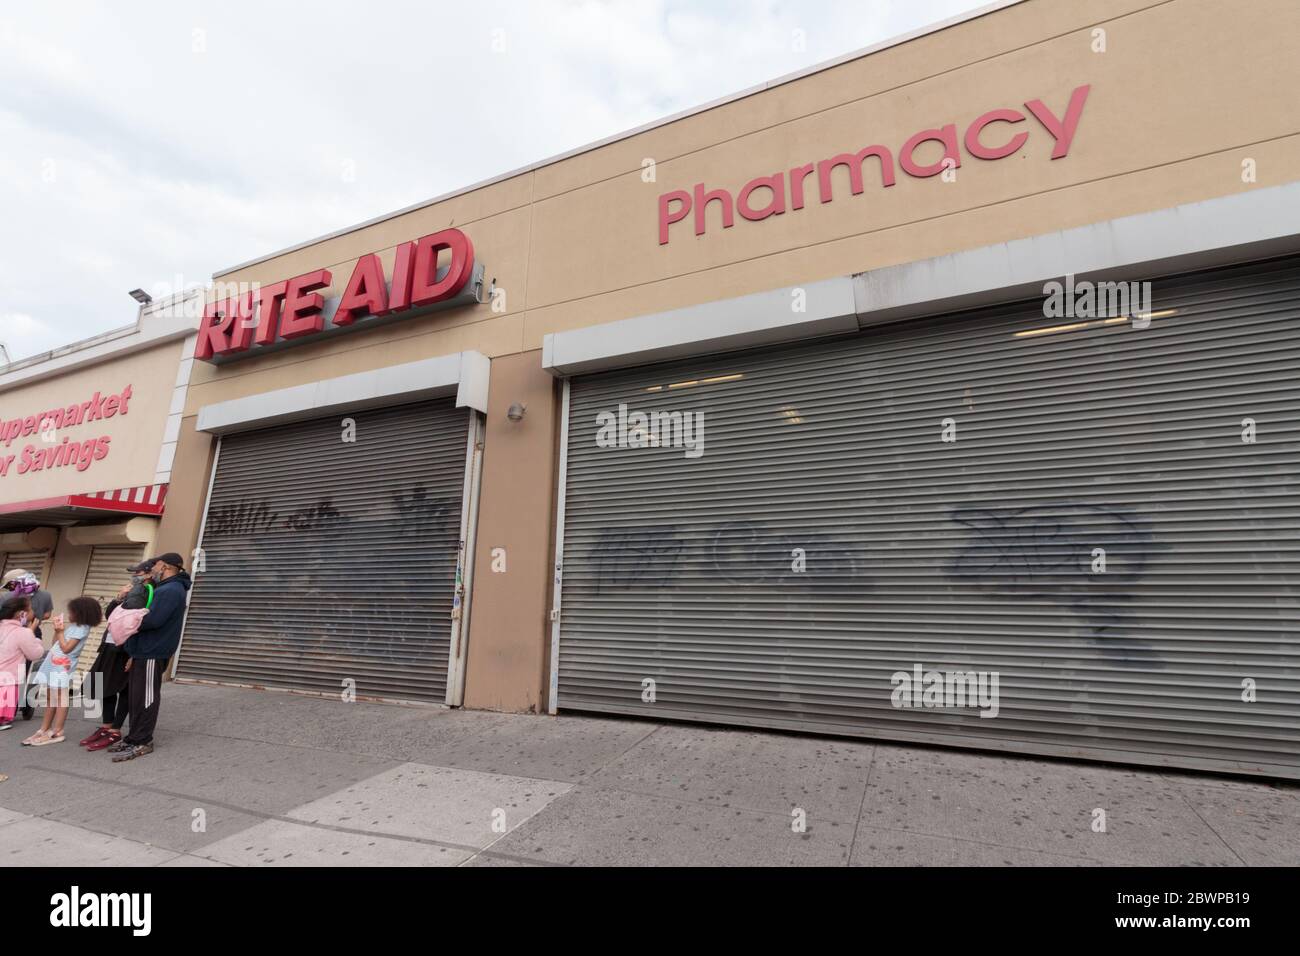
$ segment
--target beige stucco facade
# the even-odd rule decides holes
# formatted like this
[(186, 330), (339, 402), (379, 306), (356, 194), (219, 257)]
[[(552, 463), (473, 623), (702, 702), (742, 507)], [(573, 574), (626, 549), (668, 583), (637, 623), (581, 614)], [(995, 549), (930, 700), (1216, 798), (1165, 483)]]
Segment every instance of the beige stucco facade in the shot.
[(0, 368), (0, 466), (0, 565), (25, 569), (38, 576), (59, 607), (96, 585), (87, 580), (95, 548), (120, 546), (116, 552), (152, 554), (158, 537), (179, 434), (200, 298), (192, 294), (139, 309), (135, 324)]
[[(53, 377), (0, 392), (0, 415), (4, 420), (29, 419), (60, 409), (68, 419), (45, 417), (43, 426), (33, 421), (31, 431), (0, 443), (0, 459), (11, 459), (0, 481), (0, 505), (37, 499), (148, 484), (154, 482), (180, 355), (180, 343), (170, 342)], [(62, 455), (45, 463), (49, 452), (75, 443), (83, 448), (88, 441), (104, 443), (85, 456), (69, 457)], [(87, 407), (98, 396), (100, 409)], [(104, 457), (95, 457), (102, 447)]]
[[(1300, 70), (1292, 39), (1300, 33), (1300, 7), (1290, 0), (1263, 0), (1226, 8), (1216, 0), (1026, 0), (383, 220), (220, 274), (217, 282), (268, 284), (318, 269), (331, 269), (337, 296), (359, 256), (376, 251), (390, 270), (396, 245), (453, 226), (471, 236), (477, 260), (504, 295), (482, 304), (441, 311), (222, 365), (195, 363), (188, 385), (160, 541), (186, 554), (196, 543), (214, 441), (194, 428), (200, 408), (239, 398), (472, 349), (492, 358), (465, 691), (466, 706), (518, 711), (545, 709), (558, 446), (558, 385), (540, 365), (543, 337), (552, 333), (891, 266), (1300, 180)], [(869, 160), (864, 190), (852, 196), (844, 168), (834, 171), (834, 199), (722, 229), (717, 203), (708, 212), (706, 233), (696, 236), (690, 216), (673, 225), (666, 245), (659, 237), (659, 196), (699, 184), (738, 193), (745, 182), (879, 143), (896, 152), (916, 132), (955, 123), (958, 137), (977, 116), (1037, 100), (1062, 117), (1074, 90), (1087, 85), (1087, 100), (1067, 156), (1051, 158), (1055, 142), (1045, 127), (1027, 118), (1025, 145), (1007, 158), (983, 161), (962, 150), (954, 177), (898, 175), (887, 189)], [(144, 433), (116, 444), (104, 467), (126, 469), (162, 426), (148, 417), (152, 399), (133, 406), (131, 423)], [(125, 370), (60, 383), (50, 397), (137, 381), (148, 396), (145, 375)], [(508, 573), (483, 573), (495, 547), (509, 552)], [(523, 421), (506, 420), (512, 402), (528, 406)], [(1010, 131), (989, 127), (987, 142), (1002, 143)]]

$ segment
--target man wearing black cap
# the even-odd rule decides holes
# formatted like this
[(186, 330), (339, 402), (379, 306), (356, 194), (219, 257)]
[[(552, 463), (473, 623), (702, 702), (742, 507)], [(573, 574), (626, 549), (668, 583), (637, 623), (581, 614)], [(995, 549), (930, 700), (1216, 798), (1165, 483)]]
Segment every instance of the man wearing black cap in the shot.
[(153, 602), (138, 629), (123, 645), (130, 659), (128, 666), (129, 732), (123, 740), (107, 748), (116, 763), (153, 753), (153, 733), (157, 722), (163, 673), (167, 661), (178, 649), (191, 579), (184, 570), (182, 556), (170, 551), (154, 558), (153, 573), (154, 587)]

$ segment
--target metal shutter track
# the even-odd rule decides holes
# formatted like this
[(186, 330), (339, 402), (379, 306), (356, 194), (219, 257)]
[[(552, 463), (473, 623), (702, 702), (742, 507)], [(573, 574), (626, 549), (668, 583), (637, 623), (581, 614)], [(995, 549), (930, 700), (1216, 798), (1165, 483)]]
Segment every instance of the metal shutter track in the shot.
[[(1157, 281), (1150, 328), (1117, 321), (1024, 336), (1081, 319), (1044, 319), (1039, 302), (892, 326), (801, 346), (763, 349), (576, 378), (571, 384), (558, 704), (564, 708), (813, 730), (1135, 762), (1300, 776), (1300, 267), (1292, 260)], [(920, 663), (926, 670), (999, 671), (1001, 713), (991, 720), (971, 710), (902, 709), (891, 706), (891, 675)], [(635, 411), (704, 411), (705, 454), (687, 461), (681, 448), (605, 449), (596, 446), (596, 415), (624, 402)], [(957, 420), (958, 442), (940, 442), (941, 419)], [(1091, 551), (1107, 550), (1107, 574), (1091, 573)], [(1257, 421), (1257, 443), (1240, 440), (1245, 417)], [(657, 703), (641, 702), (643, 678), (656, 681)], [(791, 571), (794, 548), (807, 551), (806, 573)], [(1256, 681), (1258, 701), (1241, 701), (1245, 678)]]
[[(98, 599), (102, 607), (106, 607), (117, 595), (123, 585), (130, 583), (130, 574), (124, 569), (141, 561), (145, 557), (142, 543), (119, 545), (97, 545), (92, 548), (87, 572), (82, 593)], [(93, 663), (101, 644), (106, 622), (94, 628), (88, 636), (78, 662), (77, 672), (84, 677)]]
[(352, 678), (358, 696), (445, 702), (452, 603), (464, 481), (468, 414), (449, 399), (346, 414), (356, 422), (356, 443), (342, 442), (342, 415), (227, 436), (222, 441), (203, 536), (205, 570), (196, 575), (178, 667), (178, 677), (338, 694)]

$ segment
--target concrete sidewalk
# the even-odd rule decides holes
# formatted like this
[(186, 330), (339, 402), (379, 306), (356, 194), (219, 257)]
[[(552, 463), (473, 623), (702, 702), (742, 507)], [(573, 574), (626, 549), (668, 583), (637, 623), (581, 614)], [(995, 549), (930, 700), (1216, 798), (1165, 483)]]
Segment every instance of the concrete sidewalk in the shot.
[[(1290, 785), (802, 736), (574, 716), (553, 718), (338, 702), (278, 693), (168, 684), (154, 754), (122, 765), (76, 746), (94, 722), (70, 719), (67, 742), (37, 749), (19, 745), (37, 724), (18, 721), (0, 743), (0, 861), (10, 865), (1086, 865), (1300, 865), (1300, 788)], [(1106, 832), (1093, 832), (1094, 809), (1106, 813)], [(795, 830), (802, 810), (806, 831)]]

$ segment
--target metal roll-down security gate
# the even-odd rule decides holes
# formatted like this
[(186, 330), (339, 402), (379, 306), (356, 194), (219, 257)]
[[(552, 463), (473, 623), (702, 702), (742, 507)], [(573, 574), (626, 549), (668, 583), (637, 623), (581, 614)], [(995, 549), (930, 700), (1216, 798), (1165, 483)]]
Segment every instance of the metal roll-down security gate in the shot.
[(1138, 317), (1049, 318), (1041, 301), (880, 327), (854, 335), (576, 377), (567, 383), (560, 528), (556, 695), (558, 708), (816, 731), (1138, 763), (1300, 777), (1300, 268), (1294, 259), (1156, 280), (1152, 308)]
[(180, 678), (359, 697), (459, 704), (462, 691), (469, 560), (481, 436), (481, 416), (446, 399), (348, 413), (222, 436), (200, 538), (204, 567), (197, 573), (177, 669)]

